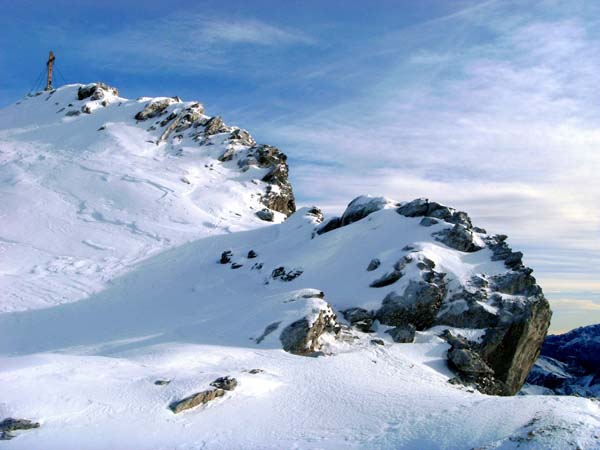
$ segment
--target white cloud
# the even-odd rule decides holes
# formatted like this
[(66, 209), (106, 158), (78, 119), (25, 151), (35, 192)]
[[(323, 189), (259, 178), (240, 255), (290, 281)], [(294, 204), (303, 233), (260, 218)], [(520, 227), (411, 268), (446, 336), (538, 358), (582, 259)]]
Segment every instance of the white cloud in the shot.
[[(468, 45), (461, 41), (457, 49), (444, 47), (442, 52), (417, 50), (406, 57), (396, 55), (396, 65), (389, 68), (387, 77), (378, 77), (381, 67), (355, 67), (361, 79), (368, 80), (361, 95), (287, 124), (277, 124), (270, 137), (306, 165), (291, 166), (297, 192), (310, 203), (324, 203), (326, 209), (338, 211), (355, 196), (364, 193), (387, 196), (400, 200), (427, 197), (467, 210), (478, 224), (510, 235), (513, 246), (525, 250), (526, 260), (542, 278), (563, 277), (579, 272), (585, 282), (600, 275), (600, 229), (600, 92), (597, 88), (600, 77), (600, 40), (594, 37), (585, 21), (570, 17), (566, 20), (532, 21), (512, 17), (504, 24), (495, 16), (493, 27), (485, 32), (499, 33), (487, 42)], [(445, 28), (436, 31), (442, 36)]]
[(93, 32), (81, 37), (78, 45), (83, 57), (89, 57), (90, 62), (137, 73), (158, 71), (165, 72), (191, 73), (203, 70), (233, 70), (233, 66), (240, 70), (244, 63), (252, 60), (245, 46), (254, 46), (252, 53), (255, 57), (258, 51), (271, 51), (295, 45), (314, 45), (314, 39), (298, 30), (284, 28), (255, 19), (225, 18), (194, 13), (184, 14), (179, 13), (159, 19), (130, 23), (126, 28)]

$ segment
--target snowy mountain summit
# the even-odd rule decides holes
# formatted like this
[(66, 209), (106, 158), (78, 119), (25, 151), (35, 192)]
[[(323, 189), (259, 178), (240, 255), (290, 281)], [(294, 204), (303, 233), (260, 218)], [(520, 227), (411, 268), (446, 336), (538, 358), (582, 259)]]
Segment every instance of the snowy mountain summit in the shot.
[(511, 250), (504, 235), (493, 235), (473, 225), (468, 214), (426, 199), (400, 202), (381, 197), (358, 196), (339, 217), (326, 218), (317, 206), (296, 209), (285, 155), (275, 147), (257, 144), (247, 131), (225, 124), (219, 116), (208, 116), (201, 104), (168, 97), (127, 100), (103, 83), (68, 86), (30, 96), (0, 112), (0, 179), (2, 194), (0, 356), (0, 430), (9, 448), (79, 448), (82, 441), (89, 448), (487, 448), (598, 448), (599, 404), (580, 398), (536, 396), (509, 397), (521, 389), (545, 338), (551, 315), (549, 305), (520, 252)]

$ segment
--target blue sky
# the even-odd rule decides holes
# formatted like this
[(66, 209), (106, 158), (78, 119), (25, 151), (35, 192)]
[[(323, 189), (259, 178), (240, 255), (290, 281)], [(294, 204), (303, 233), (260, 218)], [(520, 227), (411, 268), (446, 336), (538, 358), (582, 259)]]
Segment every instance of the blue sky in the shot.
[(468, 211), (476, 223), (510, 236), (513, 247), (523, 250), (554, 307), (553, 331), (562, 331), (577, 325), (600, 322), (600, 41), (600, 3), (593, 1), (351, 1), (118, 1), (0, 1), (3, 13), (0, 19), (0, 107), (15, 101), (30, 90), (51, 48), (57, 54), (58, 82), (104, 81), (119, 88), (124, 97), (175, 95), (204, 102), (208, 113), (221, 114), (227, 122), (248, 128), (258, 141), (280, 146), (290, 157), (292, 179), (300, 204), (316, 204), (334, 213), (359, 194), (385, 195), (400, 200), (428, 197)]

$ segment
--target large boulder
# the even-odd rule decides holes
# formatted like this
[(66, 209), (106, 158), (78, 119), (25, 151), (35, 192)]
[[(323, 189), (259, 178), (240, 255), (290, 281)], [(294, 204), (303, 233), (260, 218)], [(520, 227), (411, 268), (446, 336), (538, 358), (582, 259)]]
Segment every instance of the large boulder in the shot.
[(495, 377), (506, 384), (508, 394), (512, 395), (518, 392), (524, 384), (527, 376), (538, 356), (549, 326), (552, 313), (548, 301), (541, 293), (536, 296), (528, 298), (526, 302), (516, 302), (503, 305), (501, 318), (498, 326), (487, 330), (479, 347), (479, 352), (488, 365), (494, 370)]
[(40, 424), (27, 419), (22, 419), (6, 418), (0, 422), (0, 440), (9, 440), (15, 437), (15, 432), (19, 431), (35, 429), (40, 427)]
[(411, 280), (401, 295), (393, 291), (384, 298), (381, 308), (376, 313), (376, 317), (382, 324), (396, 326), (401, 326), (411, 324), (415, 326), (417, 330), (423, 330), (433, 325), (438, 311), (441, 305), (445, 292), (445, 288), (443, 283), (436, 284), (423, 281), (419, 281)]
[(92, 100), (101, 100), (108, 94), (118, 96), (119, 92), (117, 88), (111, 87), (104, 83), (99, 82), (93, 83), (78, 88), (78, 100), (83, 100), (89, 98)]
[(139, 121), (143, 121), (161, 115), (172, 104), (176, 102), (176, 100), (172, 98), (158, 98), (154, 99), (147, 103), (143, 110), (135, 114), (135, 119)]
[(482, 249), (484, 247), (478, 241), (473, 231), (464, 225), (456, 223), (452, 228), (442, 230), (434, 234), (437, 240), (444, 243), (449, 247), (464, 252), (474, 252)]
[(298, 355), (305, 356), (309, 356), (313, 355), (321, 349), (322, 345), (321, 337), (326, 333), (337, 335), (341, 329), (336, 316), (330, 305), (322, 301), (320, 307), (314, 311), (311, 315), (298, 320), (290, 324), (282, 330), (280, 337), (283, 349), (288, 352)]
[(287, 156), (275, 147), (265, 145), (261, 145), (251, 149), (249, 154), (259, 167), (270, 169), (265, 176), (261, 180), (269, 184), (266, 193), (261, 200), (266, 207), (272, 210), (280, 212), (288, 216), (296, 211), (295, 201), (292, 187), (288, 180), (289, 170), (287, 162)]
[(359, 196), (350, 202), (340, 219), (340, 225), (344, 226), (360, 220), (375, 212), (388, 207), (397, 206), (394, 202), (384, 197)]

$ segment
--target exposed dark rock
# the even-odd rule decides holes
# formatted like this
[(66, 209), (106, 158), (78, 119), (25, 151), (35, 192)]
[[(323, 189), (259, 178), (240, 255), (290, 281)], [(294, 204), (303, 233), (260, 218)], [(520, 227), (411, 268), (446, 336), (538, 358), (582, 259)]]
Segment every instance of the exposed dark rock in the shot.
[(387, 198), (381, 197), (359, 196), (349, 203), (341, 218), (341, 226), (345, 226), (349, 224), (360, 220), (375, 212), (385, 208), (390, 202)]
[(520, 390), (539, 353), (550, 323), (551, 311), (548, 302), (540, 291), (540, 295), (528, 298), (527, 302), (510, 303), (509, 306), (505, 306), (505, 317), (497, 327), (488, 329), (485, 334), (479, 348), (479, 352), (488, 365), (494, 370), (495, 377), (506, 384), (508, 394), (513, 395)]
[(232, 377), (228, 376), (217, 378), (217, 379), (210, 383), (211, 386), (220, 389), (227, 391), (233, 391), (237, 387), (238, 383), (236, 379)]
[(484, 362), (479, 354), (467, 348), (452, 348), (448, 353), (448, 360), (454, 367), (458, 371), (468, 375), (493, 375), (494, 371)]
[(419, 198), (407, 203), (401, 205), (396, 211), (400, 214), (407, 217), (418, 217), (427, 215), (429, 204), (428, 200), (423, 198)]
[(252, 369), (247, 372), (250, 374), (257, 374), (262, 373), (265, 371), (262, 369)]
[[(401, 205), (397, 210), (398, 213), (407, 217), (427, 217), (442, 220), (450, 223), (463, 225), (465, 228), (470, 229), (473, 227), (470, 219), (466, 213), (461, 211), (457, 211), (453, 208), (447, 207), (435, 202), (429, 202), (428, 199), (420, 198)], [(422, 220), (420, 225), (429, 226), (434, 224), (431, 220)]]
[(415, 326), (411, 324), (407, 324), (403, 325), (400, 325), (386, 331), (392, 338), (396, 343), (410, 343), (414, 342), (416, 330)]
[(473, 231), (469, 230), (464, 225), (456, 224), (451, 229), (447, 229), (434, 233), (435, 238), (449, 247), (464, 252), (474, 252), (482, 249), (482, 247), (475, 242)]
[(160, 386), (168, 385), (171, 381), (172, 380), (159, 379), (161, 380), (156, 380), (154, 383), (155, 385)]
[(177, 414), (181, 412), (198, 406), (209, 402), (225, 395), (225, 390), (217, 388), (196, 393), (190, 396), (178, 401), (173, 402), (169, 406), (173, 413)]
[(261, 210), (260, 210), (255, 213), (257, 217), (264, 221), (272, 222), (274, 219), (274, 212), (269, 209), (265, 208)]
[(220, 263), (221, 264), (228, 264), (230, 261), (231, 263), (231, 256), (233, 255), (232, 251), (228, 250), (229, 251), (225, 251), (221, 254)]
[(524, 267), (522, 261), (523, 254), (520, 252), (513, 252), (506, 242), (507, 236), (505, 235), (496, 235), (486, 239), (486, 243), (493, 253), (492, 260), (495, 261), (503, 260), (506, 266), (514, 270), (518, 270)]
[(281, 323), (279, 320), (278, 322), (274, 322), (268, 325), (267, 326), (261, 335), (256, 339), (256, 343), (259, 344), (263, 341), (266, 337), (277, 329)]
[(423, 217), (419, 223), (422, 226), (429, 227), (438, 224), (439, 222), (437, 219), (429, 217)]
[(236, 152), (234, 148), (232, 147), (228, 147), (218, 158), (219, 161), (224, 162), (232, 160)]
[[(172, 121), (165, 129), (157, 141), (157, 145), (166, 141), (173, 132), (181, 133), (183, 131), (189, 128), (196, 123), (201, 117), (204, 111), (204, 107), (200, 103), (195, 103), (187, 107), (180, 112), (172, 112), (166, 119), (161, 122), (161, 126), (164, 126), (171, 121)], [(177, 136), (182, 137), (182, 135), (177, 135)]]
[(81, 111), (75, 110), (69, 110), (71, 111), (66, 111), (68, 112), (64, 115), (70, 117), (76, 116), (79, 116), (81, 113)]
[(242, 265), (244, 264), (236, 263), (232, 263), (231, 268), (232, 269), (238, 269), (244, 266)]
[(478, 353), (467, 348), (452, 348), (448, 353), (448, 361), (450, 368), (454, 370), (458, 375), (456, 379), (449, 380), (452, 384), (459, 384), (472, 385), (481, 392), (490, 395), (508, 395), (507, 386), (501, 381), (494, 377), (494, 372), (485, 362)]
[(40, 427), (40, 423), (25, 419), (21, 419), (7, 418), (0, 422), (0, 440), (9, 440), (15, 437), (14, 432), (17, 431), (28, 430), (38, 428)]
[(141, 121), (156, 117), (164, 112), (175, 101), (171, 98), (163, 98), (165, 99), (152, 100), (145, 106), (143, 110), (139, 112), (135, 115), (135, 119)]
[(216, 116), (209, 119), (205, 126), (204, 135), (207, 137), (217, 134), (227, 132), (230, 130), (224, 123), (220, 116)]
[(417, 330), (422, 330), (429, 327), (433, 324), (445, 293), (445, 287), (443, 283), (439, 285), (422, 281), (418, 281), (411, 280), (402, 295), (398, 295), (394, 290), (384, 298), (381, 308), (377, 311), (376, 316), (382, 324), (396, 326), (411, 324), (415, 326)]
[(381, 264), (380, 260), (376, 258), (371, 260), (366, 270), (369, 271), (373, 271), (377, 269)]
[(79, 87), (78, 92), (78, 100), (82, 100), (91, 97), (91, 100), (100, 100), (104, 98), (106, 92), (109, 92), (113, 95), (118, 96), (119, 94), (118, 89), (109, 86), (103, 83), (93, 83), (85, 86)]
[(514, 271), (492, 277), (491, 278), (494, 287), (498, 292), (506, 294), (515, 295), (534, 296), (541, 295), (541, 288), (536, 283), (536, 279), (531, 274), (533, 271), (529, 268), (526, 268)]
[(301, 275), (304, 272), (300, 269), (296, 269), (292, 270), (286, 272), (285, 267), (279, 267), (274, 269), (271, 275), (273, 279), (278, 279), (282, 281), (288, 282), (293, 280)]
[(370, 287), (377, 288), (385, 287), (390, 285), (394, 283), (399, 280), (402, 276), (402, 272), (398, 271), (399, 270), (395, 270), (390, 272), (386, 273), (379, 278), (373, 281), (370, 285)]
[(248, 146), (253, 146), (257, 144), (250, 134), (246, 130), (235, 128), (230, 134), (229, 139), (235, 141), (240, 144)]
[(339, 217), (335, 217), (322, 224), (317, 230), (317, 234), (323, 234), (341, 227), (341, 220)]
[(370, 342), (371, 344), (383, 346), (385, 345), (385, 343), (382, 339), (376, 338), (378, 339), (371, 339)]
[(360, 308), (351, 308), (342, 312), (345, 319), (353, 326), (366, 333), (371, 332), (374, 319), (373, 313), (364, 309)]
[(254, 250), (250, 250), (247, 255), (247, 258), (250, 259), (256, 258), (258, 256), (256, 252)]
[(321, 348), (320, 337), (325, 333), (332, 333), (337, 335), (340, 331), (340, 327), (336, 320), (336, 316), (331, 307), (328, 305), (319, 311), (318, 315), (311, 323), (307, 317), (294, 322), (286, 327), (282, 332), (280, 336), (280, 340), (285, 351), (298, 355), (309, 356)]
[(317, 207), (316, 206), (312, 206), (306, 213), (306, 215), (314, 217), (315, 221), (315, 222), (319, 224), (323, 222), (324, 218), (322, 211)]

